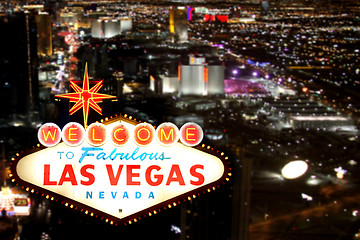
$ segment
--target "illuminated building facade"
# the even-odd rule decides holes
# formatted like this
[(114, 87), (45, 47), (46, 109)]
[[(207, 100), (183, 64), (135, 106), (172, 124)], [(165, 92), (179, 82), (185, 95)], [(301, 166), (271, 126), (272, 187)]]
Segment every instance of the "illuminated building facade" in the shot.
[(224, 65), (208, 65), (205, 61), (205, 57), (190, 55), (189, 58), (189, 65), (180, 65), (179, 68), (178, 78), (180, 83), (179, 88), (179, 95), (199, 95), (203, 96), (217, 94), (224, 94)]
[(169, 29), (174, 41), (180, 42), (184, 42), (188, 40), (188, 32), (187, 27), (188, 29), (187, 22), (187, 9), (184, 7), (179, 6), (177, 7), (172, 7), (170, 10)]
[(166, 76), (164, 75), (160, 75), (160, 76), (162, 80), (162, 92), (163, 94), (168, 93), (174, 93), (178, 91), (179, 87), (179, 82), (177, 77)]
[(110, 38), (115, 36), (123, 32), (131, 31), (132, 29), (132, 22), (131, 18), (110, 19), (106, 18), (102, 18), (98, 19), (92, 19), (91, 22), (91, 36), (95, 38)]
[(102, 38), (104, 34), (103, 31), (102, 25), (102, 21), (100, 20), (95, 19), (91, 20), (91, 36), (94, 38)]
[(119, 34), (120, 30), (120, 26), (119, 21), (115, 19), (110, 19), (112, 20), (107, 20), (103, 21), (104, 37), (105, 38), (109, 38), (113, 37), (118, 34)]
[(208, 95), (219, 94), (224, 94), (224, 66), (222, 65), (209, 65), (206, 67), (207, 71), (207, 76), (206, 76), (208, 80), (207, 85), (207, 93)]
[(53, 52), (52, 47), (52, 34), (51, 17), (48, 13), (44, 12), (40, 12), (39, 14), (35, 16), (36, 23), (37, 29), (37, 41), (38, 55), (44, 55), (51, 56)]
[(120, 21), (120, 32), (127, 32), (132, 30), (132, 19), (130, 18), (120, 18), (119, 23)]

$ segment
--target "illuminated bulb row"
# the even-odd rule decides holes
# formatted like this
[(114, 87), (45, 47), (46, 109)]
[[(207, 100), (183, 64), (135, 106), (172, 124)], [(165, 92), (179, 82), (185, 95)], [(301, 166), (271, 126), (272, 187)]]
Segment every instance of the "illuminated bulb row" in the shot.
[[(181, 203), (179, 200), (178, 202), (174, 202), (164, 207), (164, 209), (174, 207)], [(127, 223), (124, 223), (124, 225), (129, 224), (135, 223), (142, 218), (138, 217), (128, 221)], [(151, 216), (156, 214), (162, 210), (158, 209), (148, 213), (148, 215), (144, 215), (144, 217)], [(42, 194), (46, 199), (50, 199), (51, 201), (55, 200), (55, 198), (50, 196), (51, 195)], [(211, 146), (207, 146), (204, 144), (202, 144), (201, 148), (205, 148), (212, 151), (214, 150)], [(77, 209), (77, 207), (72, 204), (70, 204), (66, 202), (64, 205), (73, 209), (73, 208)], [(133, 121), (137, 120), (131, 116), (128, 116), (126, 113), (123, 117)], [(94, 213), (87, 210), (85, 210), (84, 214), (88, 215), (89, 214), (92, 218), (94, 215)], [(188, 196), (187, 200), (191, 200), (196, 198), (197, 197), (194, 193), (192, 196)], [(113, 226), (114, 222), (108, 219), (100, 218), (105, 220), (105, 222), (109, 223)], [(28, 187), (27, 186), (26, 191), (30, 191), (32, 193), (36, 192), (35, 191), (35, 190)], [(207, 192), (211, 192), (211, 190), (216, 190), (216, 186), (211, 188), (207, 189)], [(106, 117), (105, 119), (101, 119), (101, 124), (105, 121), (109, 121), (109, 118)], [(224, 180), (229, 181), (229, 177), (233, 175), (229, 171), (228, 176), (228, 177)], [(37, 149), (43, 147), (39, 144), (36, 145)], [(224, 152), (220, 152), (220, 156), (224, 157)], [(10, 172), (9, 177), (11, 178), (14, 176)], [(18, 157), (21, 155), (18, 153), (16, 153), (16, 157)], [(16, 181), (14, 177), (11, 181), (14, 182)], [(15, 158), (11, 158), (12, 161), (15, 161)], [(79, 211), (84, 212), (84, 208)], [(228, 160), (227, 156), (223, 159)], [(114, 118), (111, 115), (110, 119)], [(116, 113), (114, 117), (117, 117)], [(94, 216), (97, 218), (98, 216), (99, 215)], [(116, 222), (115, 225), (119, 225)], [(200, 196), (199, 192), (197, 195)], [(219, 151), (216, 152), (219, 153)], [(228, 164), (230, 164), (229, 161)], [(231, 170), (231, 168), (228, 169)], [(38, 192), (35, 193), (38, 194)], [(186, 201), (186, 199), (183, 200)]]
[[(207, 145), (209, 146), (204, 145), (206, 144), (202, 144), (201, 147), (204, 148), (209, 149), (207, 150), (212, 150), (214, 149), (210, 147), (212, 146)], [(231, 180), (228, 178), (233, 175), (232, 174), (230, 171), (228, 174), (228, 177), (224, 179), (227, 181)], [(224, 156), (225, 155), (223, 151), (222, 153), (221, 151), (220, 156)], [(228, 157), (226, 156), (223, 158), (228, 161)], [(231, 169), (232, 168), (229, 168), (229, 172)], [(215, 151), (218, 153), (219, 153), (219, 151)], [(229, 164), (230, 164), (230, 162), (226, 162)]]

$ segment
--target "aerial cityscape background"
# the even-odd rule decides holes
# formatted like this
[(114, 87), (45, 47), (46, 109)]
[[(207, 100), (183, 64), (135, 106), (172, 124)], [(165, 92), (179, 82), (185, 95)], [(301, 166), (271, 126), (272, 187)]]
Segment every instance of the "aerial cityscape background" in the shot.
[[(235, 1), (201, 0), (55, 1), (44, 1), (0, 1), (0, 126), (1, 157), (0, 162), (0, 210), (4, 210), (0, 218), (0, 239), (108, 239), (112, 238), (137, 239), (149, 238), (182, 240), (193, 239), (201, 240), (218, 239), (238, 240), (275, 239), (360, 239), (360, 131), (360, 0), (261, 0)], [(53, 96), (70, 92), (69, 81), (82, 84), (86, 62), (91, 83), (104, 79), (104, 85), (100, 92), (117, 96), (118, 101), (106, 100), (101, 104), (103, 116), (90, 109), (89, 123), (117, 114), (126, 114), (136, 119), (157, 125), (163, 122), (172, 122), (179, 126), (189, 121), (198, 123), (204, 130), (203, 143), (225, 152), (229, 157), (233, 174), (230, 180), (217, 189), (148, 218), (127, 226), (114, 226), (47, 198), (36, 192), (30, 192), (9, 180), (9, 164), (15, 154), (37, 145), (37, 130), (44, 122), (54, 122), (62, 128), (69, 121), (83, 122), (81, 110), (69, 117), (69, 101)]]

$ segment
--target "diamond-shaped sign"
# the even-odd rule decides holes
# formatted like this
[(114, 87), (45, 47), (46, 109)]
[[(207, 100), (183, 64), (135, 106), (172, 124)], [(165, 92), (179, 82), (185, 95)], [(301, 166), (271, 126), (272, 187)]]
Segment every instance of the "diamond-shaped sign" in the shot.
[[(17, 157), (12, 163), (13, 180), (23, 186), (30, 192), (39, 193), (50, 199), (63, 202), (66, 206), (77, 209), (93, 216), (102, 218), (111, 223), (127, 223), (151, 215), (168, 207), (175, 206), (183, 200), (191, 199), (201, 193), (209, 191), (223, 183), (230, 173), (228, 169), (227, 160), (223, 153), (216, 152), (205, 146), (189, 147), (179, 141), (172, 145), (161, 144), (154, 138), (151, 142), (143, 146), (136, 142), (134, 138), (145, 139), (141, 132), (136, 132), (136, 122), (122, 117), (117, 117), (105, 122), (105, 127), (99, 135), (90, 124), (85, 134), (93, 140), (87, 139), (72, 145), (71, 141), (65, 141), (58, 143), (55, 134), (59, 134), (60, 129), (47, 125), (48, 130), (38, 133), (45, 139), (49, 140), (53, 139), (56, 143), (51, 148), (39, 147)], [(62, 137), (72, 141), (76, 134), (76, 124), (63, 127)], [(128, 132), (128, 140), (125, 145), (120, 142), (126, 138), (116, 134), (112, 139), (111, 134), (123, 132), (118, 126), (123, 126)], [(95, 146), (94, 141), (98, 141), (106, 131), (107, 139)], [(162, 132), (157, 130), (162, 138), (169, 140), (170, 134), (161, 136)]]

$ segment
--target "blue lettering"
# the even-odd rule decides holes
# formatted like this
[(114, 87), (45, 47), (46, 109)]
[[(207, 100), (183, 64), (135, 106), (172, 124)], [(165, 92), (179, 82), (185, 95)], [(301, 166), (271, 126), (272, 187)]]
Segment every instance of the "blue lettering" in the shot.
[[(72, 159), (74, 157), (74, 153), (70, 151), (66, 153), (66, 157), (69, 159)], [(70, 157), (68, 156), (69, 154), (70, 152)]]
[(150, 198), (154, 199), (154, 195), (152, 191), (151, 193), (150, 191), (148, 199), (149, 198), (150, 200)]
[(90, 192), (87, 191), (86, 194), (86, 199), (88, 199), (88, 198), (92, 199), (92, 191)]
[(60, 160), (62, 156), (61, 154), (65, 152), (59, 152), (58, 150), (57, 154), (58, 152), (60, 156)]
[(106, 156), (105, 152), (103, 152), (99, 153), (96, 157), (97, 161), (98, 160), (102, 159), (105, 160), (105, 156)]
[(104, 199), (104, 192), (102, 191), (100, 192), (99, 193), (99, 199)]
[(129, 198), (128, 193), (125, 191), (123, 195), (123, 200), (125, 198)]
[(115, 157), (112, 157), (113, 153), (114, 155), (116, 151), (116, 149), (115, 147), (108, 157), (107, 157), (103, 160), (111, 159), (109, 160), (114, 160), (116, 156), (115, 154)]
[(130, 158), (129, 153), (126, 153), (125, 156), (123, 152), (120, 158), (122, 161), (124, 159), (129, 160)]
[(135, 195), (136, 200), (137, 199), (141, 198), (141, 193), (140, 192), (136, 192)]
[(155, 160), (161, 160), (172, 159), (169, 157), (165, 157), (164, 152), (162, 152), (160, 156), (158, 156), (160, 157)]
[[(145, 160), (148, 154), (146, 153), (142, 153), (140, 156), (140, 160), (142, 161)], [(151, 153), (150, 156), (152, 155)]]
[[(119, 148), (114, 148), (108, 156), (103, 150), (102, 152), (103, 148), (91, 147), (81, 147), (83, 152), (79, 160), (79, 163), (83, 163), (82, 162), (85, 158), (86, 157), (90, 157), (95, 156), (95, 153), (92, 151), (101, 151), (96, 156), (97, 161), (98, 160), (112, 160), (112, 161), (118, 158), (118, 159), (123, 160), (139, 160), (143, 161), (147, 159), (150, 160), (164, 160), (171, 159), (170, 157), (166, 157), (164, 152), (155, 152), (151, 153), (145, 152), (139, 153), (140, 149), (139, 147), (135, 148), (133, 152), (123, 153), (125, 152), (118, 153), (115, 151)], [(71, 159), (74, 157), (74, 153), (70, 151), (71, 152), (67, 152), (65, 156), (69, 159)], [(62, 157), (64, 152), (58, 152), (60, 156), (60, 160)]]
[(111, 192), (112, 197), (114, 200), (117, 194), (117, 192)]
[(133, 152), (130, 158), (128, 159), (132, 158), (132, 160), (137, 160), (135, 159), (139, 158), (139, 156), (135, 157), (135, 156), (139, 150), (139, 147), (137, 147)]
[(82, 162), (86, 156), (94, 156), (94, 154), (92, 153), (88, 153), (91, 151), (100, 151), (104, 149), (100, 148), (86, 147), (82, 147), (82, 149), (80, 150), (84, 151), (82, 155), (79, 160), (79, 163), (83, 163)]

